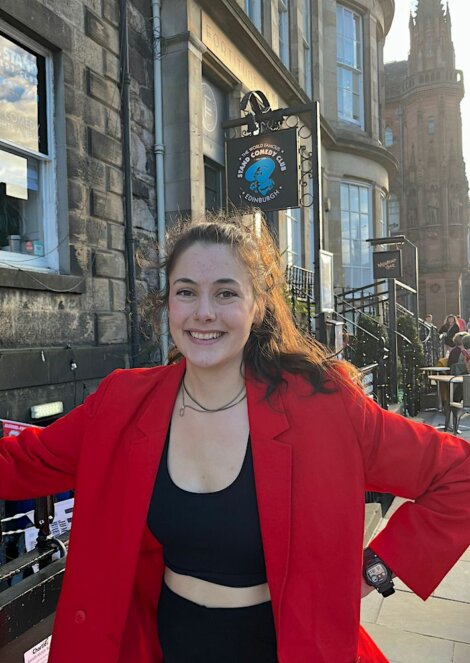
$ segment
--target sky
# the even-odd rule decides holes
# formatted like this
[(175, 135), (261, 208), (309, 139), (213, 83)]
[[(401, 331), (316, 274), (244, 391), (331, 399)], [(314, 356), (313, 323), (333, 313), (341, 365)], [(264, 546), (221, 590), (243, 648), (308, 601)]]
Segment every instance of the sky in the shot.
[[(454, 46), (456, 62), (456, 68), (464, 71), (465, 96), (461, 104), (461, 109), (463, 128), (463, 149), (467, 175), (470, 180), (470, 42), (468, 28), (470, 24), (470, 0), (448, 0), (449, 7), (452, 24), (452, 37)], [(407, 59), (409, 50), (409, 31), (408, 26), (410, 10), (414, 10), (417, 4), (417, 0), (395, 0), (395, 14), (391, 28), (385, 40), (384, 60), (388, 62)], [(428, 0), (419, 0), (424, 3)], [(445, 7), (445, 0), (442, 5)]]

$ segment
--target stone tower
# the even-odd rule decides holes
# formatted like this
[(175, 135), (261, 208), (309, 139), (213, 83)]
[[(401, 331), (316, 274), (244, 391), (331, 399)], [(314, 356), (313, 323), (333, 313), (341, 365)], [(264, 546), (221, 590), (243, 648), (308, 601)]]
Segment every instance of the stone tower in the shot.
[[(386, 88), (385, 143), (400, 162), (400, 174), (392, 186), (389, 207), (389, 223), (392, 234), (402, 233), (418, 246), (420, 281), (420, 314), (433, 313), (435, 323), (439, 325), (447, 313), (455, 313), (466, 317), (470, 311), (470, 300), (465, 277), (468, 271), (468, 187), (462, 150), (462, 129), (460, 106), (464, 93), (463, 73), (455, 68), (455, 58), (449, 7), (443, 8), (440, 0), (419, 0), (415, 15), (409, 15), (410, 49), (408, 62), (397, 62), (386, 65)], [(405, 261), (405, 280), (411, 284), (410, 268)]]

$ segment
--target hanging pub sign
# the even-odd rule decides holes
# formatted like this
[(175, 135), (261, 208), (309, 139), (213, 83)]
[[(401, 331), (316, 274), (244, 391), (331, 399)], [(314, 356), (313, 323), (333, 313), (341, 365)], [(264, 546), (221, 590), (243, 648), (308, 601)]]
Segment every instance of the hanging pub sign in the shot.
[(297, 130), (292, 128), (262, 134), (228, 140), (226, 142), (226, 178), (228, 205), (240, 209), (257, 207), (265, 212), (289, 208), (299, 207), (300, 173), (298, 163), (299, 152)]
[(401, 278), (402, 274), (401, 259), (401, 250), (391, 250), (387, 251), (377, 252), (373, 253), (373, 267), (374, 279), (393, 278)]

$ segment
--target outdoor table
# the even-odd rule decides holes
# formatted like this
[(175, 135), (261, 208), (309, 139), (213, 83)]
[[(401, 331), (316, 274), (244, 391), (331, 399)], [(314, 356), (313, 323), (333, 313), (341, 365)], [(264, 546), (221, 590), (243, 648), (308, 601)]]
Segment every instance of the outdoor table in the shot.
[[(430, 383), (431, 377), (429, 374), (438, 374), (442, 373), (442, 374), (450, 372), (450, 367), (444, 366), (429, 366), (418, 369), (425, 374), (426, 381)], [(442, 403), (441, 396), (439, 388), (439, 384), (437, 382), (437, 410), (441, 412), (443, 408)]]
[(432, 374), (428, 376), (429, 380), (434, 380), (437, 384), (437, 389), (439, 394), (439, 383), (444, 383), (449, 385), (449, 400), (445, 403), (443, 408), (445, 416), (445, 422), (443, 426), (437, 426), (438, 429), (443, 428), (446, 432), (449, 427), (451, 410), (450, 409), (450, 404), (453, 400), (453, 395), (454, 385), (463, 383), (463, 376), (459, 376), (436, 374)]

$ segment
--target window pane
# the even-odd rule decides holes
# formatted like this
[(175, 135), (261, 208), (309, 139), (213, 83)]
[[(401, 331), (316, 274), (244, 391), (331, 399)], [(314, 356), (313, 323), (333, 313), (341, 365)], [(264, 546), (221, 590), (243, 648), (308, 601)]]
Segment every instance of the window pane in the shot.
[(341, 187), (341, 210), (349, 210), (349, 187), (346, 185), (342, 184)]
[(21, 146), (37, 151), (47, 152), (45, 143), (46, 133), (45, 111), (44, 104), (44, 72), (45, 66), (43, 58), (20, 46), (5, 36), (0, 34), (0, 138), (8, 140)]
[(350, 242), (347, 240), (343, 240), (342, 243), (342, 256), (343, 264), (348, 265), (349, 265), (351, 261), (350, 250)]
[(359, 187), (355, 186), (350, 186), (350, 209), (353, 211), (359, 211)]
[(351, 212), (350, 216), (351, 232), (351, 237), (354, 239), (360, 239), (361, 235), (360, 231), (359, 214), (354, 212)]
[(44, 255), (44, 241), (42, 223), (42, 202), (40, 192), (40, 164), (35, 159), (14, 154), (12, 151), (0, 150), (0, 250), (42, 256)]
[(367, 188), (361, 187), (360, 190), (360, 211), (363, 213), (368, 214), (369, 208), (369, 193)]

